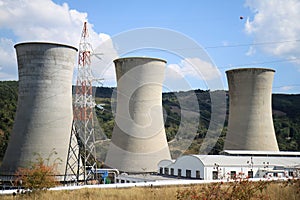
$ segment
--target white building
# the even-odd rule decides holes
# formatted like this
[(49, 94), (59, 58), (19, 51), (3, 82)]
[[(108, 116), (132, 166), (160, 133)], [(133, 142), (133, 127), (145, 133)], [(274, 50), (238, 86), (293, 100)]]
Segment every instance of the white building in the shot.
[(176, 160), (163, 160), (158, 163), (158, 173), (165, 176), (171, 176), (181, 178), (191, 178), (207, 180), (219, 179), (223, 179), (227, 180), (239, 177), (242, 178), (267, 178), (276, 177), (280, 178), (287, 177), (300, 177), (300, 152), (257, 151), (232, 151), (228, 150), (223, 152), (223, 155), (187, 155), (180, 157)]

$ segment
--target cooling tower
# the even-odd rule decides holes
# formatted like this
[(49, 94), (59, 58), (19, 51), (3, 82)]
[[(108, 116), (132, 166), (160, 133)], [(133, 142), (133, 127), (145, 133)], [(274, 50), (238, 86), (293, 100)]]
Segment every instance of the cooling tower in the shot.
[(229, 91), (229, 118), (228, 131), (224, 146), (224, 150), (246, 150), (269, 151), (279, 151), (276, 138), (273, 124), (271, 103), (272, 89), (272, 83), (275, 70), (270, 69), (254, 68), (247, 68), (243, 69), (237, 69), (226, 71), (228, 81)]
[(18, 167), (27, 167), (32, 162), (36, 160), (36, 154), (38, 154), (46, 160), (54, 150), (57, 154), (52, 156), (49, 163), (53, 163), (54, 159), (63, 161), (58, 166), (58, 175), (64, 175), (65, 172), (69, 141), (72, 123), (72, 83), (73, 69), (76, 59), (76, 55), (77, 49), (73, 47), (59, 44), (49, 43), (20, 43), (15, 46), (17, 55), (19, 82), (18, 105), (13, 129), (1, 168), (1, 175), (7, 175), (14, 174)]
[(117, 79), (117, 105), (115, 119), (115, 123), (110, 146), (108, 150), (105, 164), (110, 167), (120, 169), (118, 170), (131, 173), (156, 172), (158, 162), (164, 159), (171, 159), (165, 133), (162, 106), (162, 83), (164, 79), (165, 61), (155, 58), (134, 57), (130, 58), (123, 58), (114, 60)]

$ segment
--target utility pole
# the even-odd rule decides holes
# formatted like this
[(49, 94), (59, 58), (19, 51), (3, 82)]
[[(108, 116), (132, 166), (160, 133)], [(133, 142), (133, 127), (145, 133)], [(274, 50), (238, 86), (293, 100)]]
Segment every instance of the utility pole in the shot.
[[(86, 185), (88, 179), (94, 179), (94, 173), (97, 168), (96, 152), (95, 143), (95, 136), (93, 114), (94, 108), (96, 104), (93, 97), (93, 88), (92, 83), (94, 79), (92, 74), (91, 65), (92, 45), (88, 40), (89, 36), (87, 26), (87, 22), (85, 22), (83, 28), (79, 45), (78, 67), (77, 76), (77, 80), (75, 90), (75, 98), (73, 104), (73, 128), (70, 140), (70, 143), (68, 159), (70, 159), (70, 162), (77, 162), (77, 166), (74, 164), (68, 162), (66, 170), (66, 175), (69, 166), (69, 171), (76, 172), (76, 180), (83, 180)], [(77, 141), (78, 150), (72, 146), (72, 141), (75, 137)], [(77, 160), (72, 159), (72, 154), (76, 154), (76, 150), (78, 152), (78, 156), (74, 155), (73, 158), (77, 156)]]

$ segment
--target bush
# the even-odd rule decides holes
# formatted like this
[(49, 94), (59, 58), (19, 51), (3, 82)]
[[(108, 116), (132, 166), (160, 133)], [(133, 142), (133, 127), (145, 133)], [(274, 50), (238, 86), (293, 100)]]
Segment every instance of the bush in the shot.
[(16, 180), (15, 180), (17, 184), (25, 188), (33, 191), (46, 190), (57, 185), (58, 185), (58, 181), (56, 179), (57, 165), (61, 163), (61, 159), (57, 158), (53, 160), (50, 164), (50, 161), (51, 157), (57, 154), (57, 152), (53, 150), (50, 154), (46, 159), (41, 156), (40, 154), (36, 153), (35, 154), (36, 158), (34, 162), (31, 162), (28, 168), (19, 168), (15, 175), (17, 176)]
[(223, 182), (215, 183), (204, 185), (199, 188), (193, 187), (182, 190), (178, 190), (176, 196), (178, 200), (193, 200), (191, 199), (199, 200), (205, 199), (228, 200), (239, 200), (262, 199), (268, 199), (268, 196), (262, 192), (266, 189), (270, 182), (264, 181), (252, 182), (248, 180), (236, 180), (236, 181), (224, 184)]

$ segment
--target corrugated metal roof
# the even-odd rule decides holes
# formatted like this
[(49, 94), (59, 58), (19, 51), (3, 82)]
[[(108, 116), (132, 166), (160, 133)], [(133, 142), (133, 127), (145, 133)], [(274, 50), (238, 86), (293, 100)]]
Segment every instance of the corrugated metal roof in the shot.
[(258, 151), (240, 150), (223, 150), (225, 151), (221, 152), (222, 154), (229, 155), (257, 155), (274, 156), (300, 156), (300, 152), (276, 151)]
[(186, 156), (185, 159), (197, 158), (198, 159), (206, 166), (215, 166), (215, 164), (219, 165), (220, 166), (247, 166), (251, 165), (251, 161), (253, 164), (253, 166), (258, 166), (263, 167), (268, 165), (271, 166), (289, 166), (293, 167), (299, 165), (300, 161), (300, 157), (283, 157), (261, 156), (237, 156), (217, 155), (189, 155), (191, 156)]

